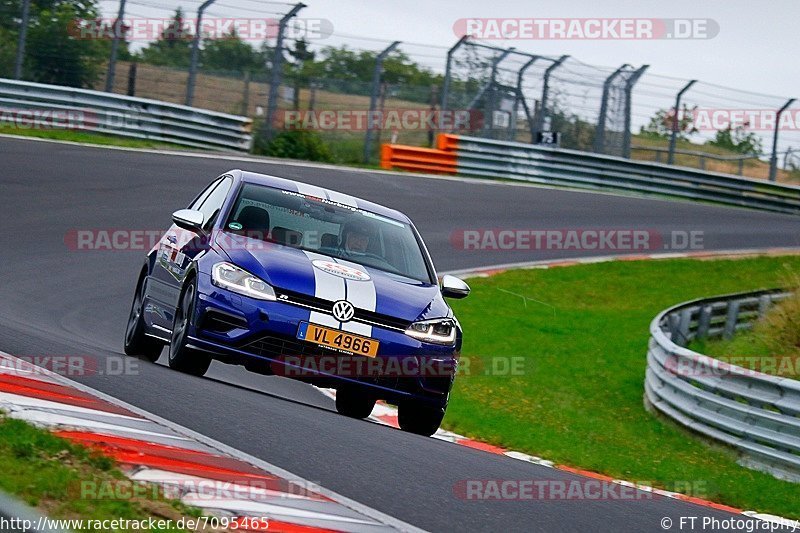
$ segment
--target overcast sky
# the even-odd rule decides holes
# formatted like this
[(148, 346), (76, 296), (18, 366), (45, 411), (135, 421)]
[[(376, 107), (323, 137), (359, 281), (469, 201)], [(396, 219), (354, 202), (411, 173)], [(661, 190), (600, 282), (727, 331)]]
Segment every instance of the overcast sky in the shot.
[[(549, 55), (569, 54), (587, 63), (614, 66), (627, 62), (635, 65), (650, 64), (653, 73), (684, 78), (693, 78), (754, 91), (783, 96), (800, 96), (800, 40), (798, 33), (800, 18), (800, 0), (772, 0), (761, 2), (750, 0), (562, 0), (546, 2), (527, 0), (412, 0), (398, 1), (376, 0), (306, 0), (308, 4), (300, 16), (329, 18), (337, 33), (361, 35), (379, 38), (448, 46), (455, 42), (454, 21), (464, 18), (515, 17), (528, 18), (705, 18), (717, 21), (720, 34), (708, 40), (603, 40), (587, 41), (565, 40), (529, 40), (505, 41), (506, 45), (531, 52)], [(242, 0), (225, 0), (234, 5)]]
[[(475, 18), (655, 18), (710, 19), (719, 24), (719, 34), (710, 39), (676, 40), (535, 40), (494, 41), (499, 45), (511, 46), (533, 53), (556, 56), (568, 54), (587, 63), (608, 66), (617, 66), (626, 62), (634, 65), (651, 64), (650, 73), (684, 78), (695, 78), (714, 83), (780, 96), (800, 96), (800, 82), (798, 24), (800, 20), (800, 0), (771, 0), (759, 3), (752, 0), (562, 0), (546, 2), (527, 0), (370, 0), (304, 0), (309, 5), (300, 12), (300, 17), (328, 19), (332, 24), (336, 35), (318, 43), (323, 44), (342, 44), (377, 49), (385, 45), (379, 41), (357, 40), (348, 36), (355, 36), (435, 45), (429, 49), (407, 46), (405, 51), (420, 55), (419, 60), (433, 68), (444, 69), (444, 49), (458, 40), (453, 26), (458, 19)], [(219, 0), (209, 11), (211, 15), (256, 17), (261, 12), (286, 12), (290, 6), (253, 0)], [(179, 5), (192, 17), (199, 0), (129, 0), (129, 12), (140, 15), (163, 16)], [(107, 16), (116, 10), (117, 1), (102, 0), (103, 10)]]

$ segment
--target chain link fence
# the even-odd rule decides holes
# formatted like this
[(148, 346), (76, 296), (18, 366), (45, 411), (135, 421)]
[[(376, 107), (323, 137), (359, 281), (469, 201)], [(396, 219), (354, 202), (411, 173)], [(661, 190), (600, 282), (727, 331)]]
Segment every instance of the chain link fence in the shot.
[[(300, 6), (284, 3), (269, 3), (270, 10), (253, 5), (251, 13), (270, 12), (276, 29), (263, 43), (250, 43), (264, 51), (264, 67), (229, 73), (204, 66), (202, 53), (194, 67), (178, 68), (116, 60), (110, 91), (178, 103), (189, 101), (196, 107), (253, 117), (266, 141), (289, 131), (315, 131), (333, 161), (349, 163), (375, 163), (380, 144), (388, 142), (432, 147), (436, 132), (452, 132), (508, 141), (550, 144), (570, 149), (685, 166), (750, 177), (800, 183), (800, 106), (786, 98), (656, 74), (646, 65), (592, 65), (570, 56), (546, 56), (462, 37), (449, 47), (393, 41), (332, 33), (330, 41), (323, 39), (309, 43), (309, 57), (297, 55), (297, 39), (286, 38), (299, 20)], [(308, 67), (333, 56), (325, 50), (338, 50), (358, 59), (358, 69), (329, 68), (337, 62), (329, 61), (325, 71)], [(224, 8), (213, 3), (204, 16), (222, 17)], [(93, 88), (104, 89), (107, 77), (100, 75)], [(145, 5), (141, 0), (128, 0), (135, 12)], [(785, 107), (779, 124), (776, 113)]]

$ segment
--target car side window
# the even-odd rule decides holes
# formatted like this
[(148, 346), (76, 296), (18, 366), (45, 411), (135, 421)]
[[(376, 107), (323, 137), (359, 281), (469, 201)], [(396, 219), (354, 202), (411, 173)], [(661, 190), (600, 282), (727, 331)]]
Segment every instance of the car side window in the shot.
[(210, 192), (200, 205), (196, 209), (203, 213), (204, 219), (204, 228), (207, 229), (213, 224), (227, 197), (232, 184), (232, 179), (229, 177), (224, 177), (218, 183)]
[(204, 189), (193, 202), (189, 205), (188, 209), (198, 210), (208, 196), (217, 186), (222, 180), (221, 178), (215, 180)]

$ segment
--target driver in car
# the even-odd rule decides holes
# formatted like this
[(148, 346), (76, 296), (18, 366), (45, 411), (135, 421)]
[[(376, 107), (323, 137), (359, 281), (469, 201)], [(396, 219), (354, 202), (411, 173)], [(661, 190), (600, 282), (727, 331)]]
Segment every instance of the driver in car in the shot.
[(342, 251), (347, 255), (362, 255), (366, 253), (370, 242), (371, 234), (370, 228), (366, 223), (358, 221), (349, 223), (345, 227), (343, 232)]

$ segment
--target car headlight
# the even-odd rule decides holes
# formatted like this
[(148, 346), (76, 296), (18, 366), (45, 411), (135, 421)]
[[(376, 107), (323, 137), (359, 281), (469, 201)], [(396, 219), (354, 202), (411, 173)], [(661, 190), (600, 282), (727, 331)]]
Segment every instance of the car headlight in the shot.
[(404, 333), (414, 338), (426, 342), (440, 344), (454, 344), (456, 337), (456, 324), (454, 320), (450, 319), (434, 319), (412, 323)]
[(243, 295), (262, 300), (276, 300), (276, 296), (272, 287), (264, 281), (241, 268), (233, 264), (225, 262), (221, 262), (214, 265), (212, 269), (212, 283), (215, 285)]

